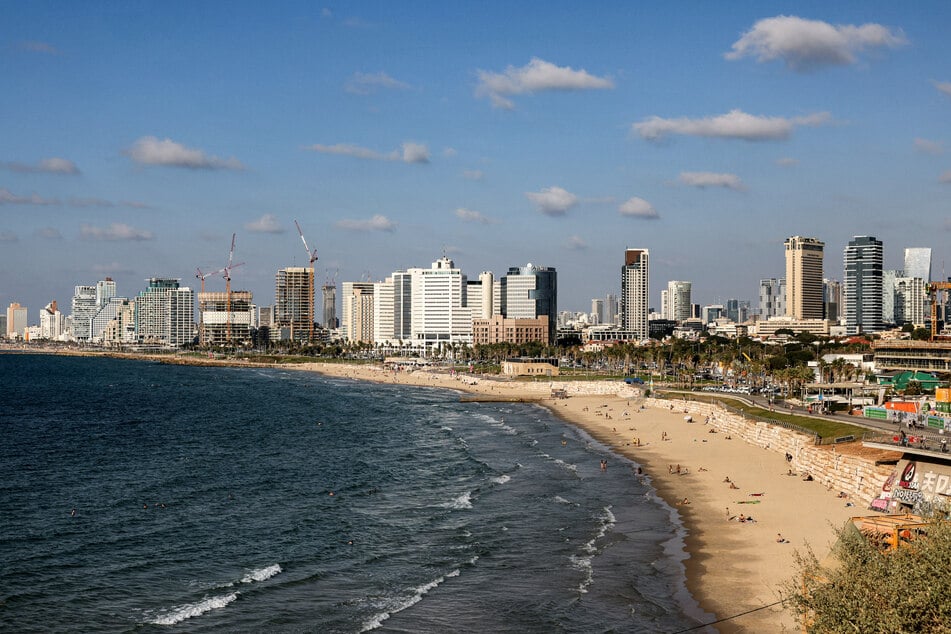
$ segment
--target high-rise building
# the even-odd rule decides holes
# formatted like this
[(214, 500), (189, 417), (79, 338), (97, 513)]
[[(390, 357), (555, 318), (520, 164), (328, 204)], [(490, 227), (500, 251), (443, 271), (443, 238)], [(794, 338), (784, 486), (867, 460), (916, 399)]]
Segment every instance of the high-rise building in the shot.
[(823, 282), (824, 317), (831, 322), (837, 323), (841, 316), (841, 284), (838, 280), (826, 279)]
[(230, 295), (230, 305), (228, 292), (199, 292), (198, 298), (201, 321), (200, 344), (204, 346), (220, 346), (251, 341), (251, 328), (254, 321), (252, 291), (232, 291)]
[(309, 339), (312, 325), (311, 321), (313, 316), (312, 269), (304, 267), (288, 267), (277, 271), (275, 286), (274, 326), (271, 332), (271, 340), (279, 340), (285, 336), (290, 340), (305, 342)]
[(882, 320), (883, 324), (893, 325), (898, 323), (896, 316), (896, 281), (904, 276), (903, 271), (899, 270), (883, 270), (882, 275)]
[(927, 297), (925, 290), (926, 283), (919, 277), (906, 277), (897, 277), (894, 283), (894, 322), (898, 325), (911, 324), (916, 327), (925, 327), (926, 317), (930, 320), (930, 315), (925, 311)]
[(798, 236), (792, 236), (784, 242), (786, 265), (786, 315), (796, 319), (822, 319), (823, 315), (823, 255), (824, 243), (817, 239)]
[(180, 287), (180, 280), (176, 278), (153, 278), (148, 279), (148, 287), (135, 298), (135, 328), (137, 341), (142, 344), (175, 347), (191, 344), (194, 340), (194, 293), (189, 287)]
[(479, 318), (489, 319), (492, 315), (497, 313), (494, 304), (496, 285), (493, 273), (488, 271), (483, 271), (479, 276), (478, 282), (469, 281), (467, 292), (467, 305), (471, 310), (474, 319)]
[(666, 312), (662, 310), (663, 318), (679, 322), (685, 321), (691, 317), (691, 302), (692, 284), (688, 281), (668, 281), (667, 292), (668, 303)]
[(339, 324), (336, 315), (336, 283), (332, 284), (324, 284), (322, 287), (323, 302), (322, 321), (322, 325), (326, 328), (331, 330), (337, 328)]
[(14, 301), (8, 306), (6, 317), (7, 324), (6, 331), (6, 337), (13, 339), (24, 338), (24, 332), (28, 325), (28, 317), (27, 308)]
[(880, 331), (883, 327), (882, 323), (883, 271), (883, 242), (871, 236), (856, 236), (849, 242), (844, 251), (845, 275), (843, 285), (844, 313), (844, 322), (847, 334), (855, 334)]
[(905, 249), (904, 256), (904, 276), (911, 278), (920, 278), (926, 285), (931, 279), (931, 269), (932, 249), (923, 247), (911, 247)]
[(779, 317), (787, 315), (786, 306), (786, 283), (785, 279), (768, 278), (760, 280), (759, 289), (759, 303), (760, 317), (765, 320), (774, 317)]
[(111, 278), (107, 277), (103, 280), (97, 282), (96, 289), (96, 305), (101, 308), (108, 303), (110, 299), (116, 296), (116, 283)]
[[(413, 346), (426, 350), (459, 344), (472, 344), (472, 323), (471, 312), (465, 305), (466, 277), (450, 258), (444, 257), (433, 263), (430, 269), (412, 268), (407, 271), (410, 277), (410, 340)], [(394, 295), (394, 307), (398, 303)]]
[(610, 293), (606, 295), (604, 307), (604, 316), (603, 323), (607, 324), (616, 325), (618, 318), (618, 299), (616, 295)]
[(557, 330), (557, 273), (554, 268), (537, 266), (530, 263), (523, 267), (510, 267), (506, 275), (499, 280), (501, 291), (501, 314), (508, 319), (536, 319), (544, 316), (548, 321), (548, 343), (552, 343)]
[(82, 285), (76, 285), (71, 305), (72, 317), (72, 338), (77, 341), (88, 341), (91, 336), (91, 321), (98, 311), (97, 290), (96, 286)]
[(374, 291), (375, 284), (371, 282), (342, 282), (341, 309), (342, 314), (341, 327), (345, 340), (349, 342), (357, 342), (374, 343)]
[(605, 322), (604, 315), (604, 300), (595, 298), (591, 300), (591, 323), (596, 324), (601, 324)]
[(389, 276), (382, 282), (373, 283), (373, 331), (371, 341), (375, 344), (392, 345), (396, 341), (394, 319), (394, 286), (393, 277)]
[(641, 340), (649, 338), (649, 251), (645, 249), (626, 249), (624, 263), (621, 269), (621, 326), (622, 330), (633, 333), (637, 339)]
[(56, 306), (55, 298), (40, 311), (40, 339), (48, 339), (52, 341), (56, 341), (62, 338), (65, 324), (65, 319), (62, 314)]

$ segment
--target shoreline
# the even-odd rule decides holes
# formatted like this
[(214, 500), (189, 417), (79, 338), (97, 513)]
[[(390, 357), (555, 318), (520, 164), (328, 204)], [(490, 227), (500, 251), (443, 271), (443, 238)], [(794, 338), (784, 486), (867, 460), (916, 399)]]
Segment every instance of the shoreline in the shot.
[[(561, 420), (583, 430), (610, 450), (641, 465), (658, 498), (666, 504), (683, 527), (683, 553), (676, 553), (684, 570), (686, 590), (696, 605), (719, 620), (714, 627), (722, 633), (748, 633), (799, 631), (792, 612), (783, 608), (779, 588), (794, 576), (794, 552), (811, 548), (821, 560), (828, 553), (837, 531), (851, 516), (869, 514), (861, 500), (843, 499), (821, 483), (827, 480), (820, 472), (810, 483), (786, 474), (792, 469), (781, 452), (733, 438), (719, 426), (716, 413), (708, 425), (702, 413), (687, 421), (687, 409), (675, 412), (673, 403), (649, 402), (639, 396), (640, 391), (614, 381), (576, 382), (568, 398), (552, 399), (550, 382), (524, 382), (420, 369), (395, 372), (378, 366), (341, 363), (259, 364), (241, 360), (170, 357), (163, 355), (46, 350), (24, 350), (16, 352), (73, 356), (100, 356), (214, 367), (262, 367), (314, 372), (324, 375), (362, 381), (448, 389), (460, 393), (460, 400), (534, 403), (546, 408)], [(741, 514), (756, 518), (756, 523), (737, 522)]]
[[(789, 467), (782, 453), (749, 444), (699, 420), (687, 422), (682, 412), (648, 406), (628, 388), (611, 381), (606, 393), (573, 395), (566, 399), (552, 399), (548, 382), (540, 383), (495, 380), (421, 370), (394, 373), (379, 367), (313, 363), (280, 366), (335, 377), (372, 382), (443, 388), (463, 393), (462, 400), (477, 400), (533, 403), (546, 408), (564, 422), (578, 427), (616, 453), (641, 465), (658, 497), (672, 509), (685, 529), (683, 564), (687, 591), (701, 609), (717, 617), (716, 630), (726, 633), (798, 632), (794, 614), (781, 605), (780, 586), (794, 576), (794, 552), (812, 548), (821, 560), (830, 550), (837, 530), (851, 517), (868, 513), (863, 503), (842, 498), (819, 483), (820, 477), (811, 482), (787, 475)], [(755, 523), (739, 522), (740, 514), (755, 518)], [(724, 478), (728, 477), (740, 488), (732, 490)]]

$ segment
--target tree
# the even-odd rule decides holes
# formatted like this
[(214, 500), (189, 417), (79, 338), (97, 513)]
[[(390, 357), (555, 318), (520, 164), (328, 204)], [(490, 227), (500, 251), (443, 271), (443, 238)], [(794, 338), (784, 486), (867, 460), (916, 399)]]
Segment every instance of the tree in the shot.
[(951, 559), (951, 522), (935, 519), (928, 524), (923, 534), (894, 550), (883, 551), (849, 523), (838, 532), (839, 540), (826, 563), (819, 562), (812, 549), (795, 554), (797, 574), (784, 585), (784, 595), (791, 604), (805, 630), (816, 633), (876, 633), (912, 632), (951, 633), (951, 577), (948, 573)]

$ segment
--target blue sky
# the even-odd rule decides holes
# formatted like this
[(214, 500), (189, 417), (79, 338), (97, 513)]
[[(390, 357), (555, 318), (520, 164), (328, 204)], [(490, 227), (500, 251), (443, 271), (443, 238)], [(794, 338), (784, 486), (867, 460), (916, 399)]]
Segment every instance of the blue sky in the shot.
[[(293, 220), (297, 219), (318, 256), (317, 282), (384, 278), (391, 270), (428, 265), (445, 252), (471, 277), (530, 262), (558, 269), (561, 310), (589, 310), (591, 298), (619, 291), (620, 265), (627, 246), (652, 250), (651, 302), (670, 279), (692, 280), (695, 303), (755, 298), (759, 278), (783, 276), (783, 240), (790, 235), (814, 236), (826, 242), (825, 275), (842, 279), (842, 250), (852, 235), (874, 235), (885, 242), (886, 267), (898, 269), (905, 246), (934, 248), (933, 277), (942, 277), (951, 224), (951, 5), (942, 2), (524, 3), (361, 2), (339, 3), (10, 2), (1, 6), (0, 46), (0, 306), (16, 300), (29, 307), (31, 324), (53, 298), (68, 310), (73, 286), (112, 276), (121, 295), (136, 295), (150, 276), (173, 276), (196, 288), (195, 271), (225, 266), (232, 233), (238, 234), (232, 288), (252, 290), (258, 305), (273, 304), (275, 270), (307, 263)], [(223, 279), (211, 277), (208, 290), (223, 290)]]

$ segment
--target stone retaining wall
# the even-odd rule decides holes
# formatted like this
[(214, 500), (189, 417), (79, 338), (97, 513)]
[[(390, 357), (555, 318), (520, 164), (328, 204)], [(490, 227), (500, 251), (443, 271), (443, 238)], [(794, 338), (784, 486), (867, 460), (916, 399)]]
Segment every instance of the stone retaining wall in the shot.
[(892, 472), (894, 465), (876, 465), (874, 460), (844, 453), (834, 445), (816, 446), (811, 436), (772, 424), (751, 420), (710, 403), (649, 398), (644, 400), (647, 406), (676, 411), (692, 416), (695, 422), (702, 424), (709, 419), (708, 425), (732, 437), (780, 454), (792, 455), (791, 467), (798, 475), (811, 474), (817, 483), (832, 490), (845, 492), (856, 504), (857, 509), (863, 509), (880, 494), (884, 482)]

